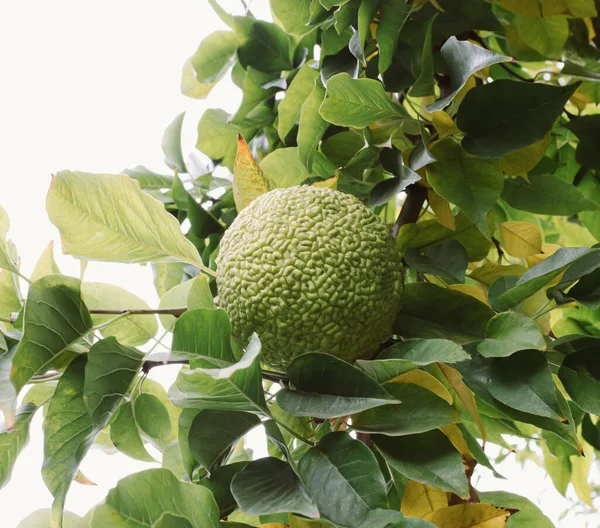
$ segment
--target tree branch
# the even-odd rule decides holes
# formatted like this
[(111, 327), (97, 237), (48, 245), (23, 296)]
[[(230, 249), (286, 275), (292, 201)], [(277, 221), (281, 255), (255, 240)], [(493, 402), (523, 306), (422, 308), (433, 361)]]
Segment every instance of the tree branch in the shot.
[(427, 196), (427, 188), (417, 183), (415, 183), (408, 186), (405, 191), (407, 196), (397, 219), (392, 229), (392, 236), (395, 237), (397, 236), (401, 227), (406, 224), (411, 223), (416, 223), (419, 217), (422, 208)]
[(90, 314), (107, 315), (147, 315), (151, 314), (170, 315), (177, 317), (181, 316), (187, 309), (187, 307), (178, 307), (180, 308), (146, 309), (135, 309), (131, 308), (129, 309), (125, 308), (121, 309), (89, 309)]

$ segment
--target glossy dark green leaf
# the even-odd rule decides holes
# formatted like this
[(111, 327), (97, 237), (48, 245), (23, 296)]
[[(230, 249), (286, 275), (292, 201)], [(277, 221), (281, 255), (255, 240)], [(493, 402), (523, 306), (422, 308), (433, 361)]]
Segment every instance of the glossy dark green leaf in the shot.
[[(283, 142), (294, 125), (299, 120), (302, 106), (313, 90), (318, 73), (313, 64), (307, 63), (299, 70), (286, 91), (284, 99), (280, 103), (278, 109), (278, 135)], [(284, 0), (278, 3), (289, 3)]]
[(487, 214), (497, 202), (502, 192), (504, 184), (504, 178), (499, 165), (497, 161), (471, 157), (454, 139), (449, 138), (432, 147), (432, 153), (437, 161), (427, 167), (428, 181), (436, 192), (451, 203), (456, 204), (486, 236), (489, 232)]
[(371, 510), (386, 507), (386, 491), (384, 479), (374, 455), (364, 443), (354, 439), (346, 432), (335, 432), (327, 435), (314, 447), (308, 450), (298, 464), (298, 471), (306, 487), (315, 500), (321, 514), (334, 522), (347, 526), (355, 526), (361, 522)]
[(198, 368), (191, 370), (181, 370), (169, 393), (169, 398), (177, 405), (184, 408), (236, 410), (256, 412), (266, 412), (267, 408), (264, 397), (259, 359), (260, 348), (260, 342), (255, 334), (251, 340), (242, 359), (238, 362), (228, 367), (217, 369)]
[(187, 172), (181, 146), (181, 132), (183, 123), (185, 116), (185, 111), (176, 117), (169, 125), (166, 129), (163, 135), (161, 145), (162, 150), (165, 157), (165, 164), (170, 168), (182, 173)]
[(579, 303), (593, 310), (598, 310), (600, 307), (600, 268), (591, 273), (582, 277), (568, 292), (568, 296), (575, 299)]
[(526, 83), (509, 80), (499, 80), (475, 88), (468, 92), (460, 106), (456, 122), (459, 129), (467, 134), (461, 143), (466, 151), (474, 155), (493, 158), (499, 158), (510, 152), (526, 147), (542, 139), (552, 128), (556, 120), (562, 112), (565, 104), (580, 84), (578, 82), (563, 87), (534, 83)]
[(172, 433), (169, 415), (167, 410), (159, 398), (152, 394), (147, 393), (143, 393), (136, 397), (133, 403), (133, 409), (136, 423), (141, 431), (154, 443), (160, 448), (164, 448), (169, 442)]
[(507, 357), (521, 350), (531, 349), (546, 350), (546, 343), (537, 323), (532, 319), (522, 314), (514, 312), (504, 312), (495, 316), (489, 320), (486, 326), (486, 339), (479, 344), (477, 348), (478, 352), (484, 356), (489, 358), (494, 357)]
[(382, 205), (395, 198), (399, 192), (403, 191), (408, 186), (421, 180), (421, 177), (412, 169), (404, 165), (401, 152), (394, 148), (384, 148), (381, 152), (380, 157), (381, 163), (384, 169), (392, 174), (393, 178), (387, 179), (380, 182), (374, 187), (370, 194), (369, 201), (372, 206), (377, 206)]
[(26, 303), (23, 336), (13, 358), (13, 367), (11, 373), (11, 380), (17, 393), (32, 376), (44, 373), (66, 352), (67, 347), (89, 332), (92, 327), (91, 317), (81, 297), (80, 280), (61, 275), (50, 275), (42, 278), (30, 286)]
[(247, 462), (238, 462), (218, 467), (207, 477), (200, 480), (197, 484), (208, 488), (211, 492), (219, 508), (221, 518), (225, 517), (235, 510), (238, 506), (231, 492), (231, 482), (235, 475), (247, 465)]
[[(498, 312), (503, 312), (509, 310), (510, 306), (500, 300), (500, 296), (515, 286), (519, 279), (517, 276), (509, 274), (503, 275), (494, 281), (490, 286), (488, 290), (488, 301), (491, 307)], [(514, 306), (516, 311), (520, 308), (521, 304)]]
[(132, 403), (129, 401), (125, 401), (119, 407), (115, 418), (111, 424), (110, 429), (110, 438), (112, 443), (120, 452), (134, 459), (149, 462), (154, 462), (154, 458), (146, 451), (137, 426), (134, 416)]
[(232, 494), (244, 513), (256, 515), (284, 512), (292, 512), (304, 515), (311, 518), (318, 517), (319, 511), (313, 499), (306, 490), (300, 479), (294, 472), (290, 465), (279, 459), (269, 457), (250, 462), (239, 472), (234, 477), (231, 484)]
[(590, 346), (572, 354), (567, 355), (562, 364), (559, 370), (559, 377), (569, 395), (582, 410), (595, 415), (600, 415), (600, 346)]
[(325, 131), (329, 125), (323, 118), (319, 112), (319, 109), (325, 97), (326, 92), (321, 81), (317, 76), (314, 81), (314, 85), (312, 90), (304, 102), (300, 111), (298, 135), (297, 141), (299, 150), (300, 159), (310, 172), (312, 164), (320, 141)]
[(376, 447), (381, 453), (389, 466), (412, 480), (446, 491), (454, 493), (461, 497), (469, 497), (469, 491), (461, 456), (442, 432), (437, 430), (433, 430), (428, 432), (400, 437), (392, 437), (381, 435), (374, 435), (373, 440)]
[(600, 451), (600, 423), (597, 422), (594, 424), (590, 415), (586, 414), (582, 421), (582, 427), (581, 431), (583, 439), (595, 449)]
[(238, 125), (243, 124), (246, 117), (263, 102), (273, 97), (281, 88), (276, 84), (280, 77), (271, 73), (265, 73), (252, 67), (247, 67), (245, 75), (242, 83), (243, 99), (235, 115), (232, 120), (233, 124)]
[(379, 383), (383, 383), (410, 371), (418, 368), (418, 365), (410, 361), (399, 359), (385, 359), (381, 360), (378, 359), (374, 360), (356, 360), (356, 366)]
[(412, 283), (405, 287), (403, 307), (395, 323), (395, 331), (405, 338), (439, 338), (453, 340), (459, 344), (483, 338), (487, 321), (494, 316), (493, 310), (475, 298), (460, 292), (451, 290), (427, 283)]
[(225, 456), (237, 441), (260, 423), (260, 419), (254, 414), (237, 411), (224, 411), (205, 409), (196, 415), (191, 425), (188, 436), (189, 447), (194, 458), (208, 471)]
[(427, 110), (431, 112), (442, 110), (449, 105), (464, 86), (470, 76), (480, 70), (497, 63), (509, 61), (510, 58), (491, 51), (467, 41), (460, 41), (452, 35), (444, 44), (441, 49), (442, 57), (446, 63), (450, 76), (450, 83), (451, 93), (428, 105)]
[(538, 214), (547, 214), (563, 216), (573, 215), (582, 211), (590, 211), (598, 208), (584, 194), (571, 184), (553, 175), (532, 173), (528, 176), (529, 184), (524, 178), (507, 179), (501, 197), (510, 205), (516, 209)]
[(277, 393), (277, 403), (284, 410), (294, 415), (322, 418), (335, 418), (393, 402), (396, 400), (375, 381), (363, 372), (344, 361), (327, 354), (308, 353), (295, 358), (288, 367), (287, 373), (292, 388), (284, 388)]
[(564, 126), (572, 131), (579, 139), (576, 151), (576, 160), (580, 165), (594, 169), (600, 169), (600, 152), (598, 148), (598, 135), (600, 132), (600, 115), (589, 115), (572, 118), (569, 123)]
[(392, 64), (394, 53), (402, 30), (412, 11), (412, 6), (403, 0), (382, 0), (380, 7), (379, 23), (376, 34), (380, 54), (378, 63), (379, 71), (382, 75)]
[[(115, 488), (110, 490), (104, 503), (95, 508), (91, 517), (90, 528), (128, 528), (134, 526), (157, 526), (166, 515), (173, 519), (184, 519), (191, 528), (220, 528), (218, 507), (211, 493), (207, 488), (180, 481), (168, 470), (159, 468), (146, 470), (126, 477), (120, 480)], [(170, 527), (181, 526), (180, 524), (166, 524)]]
[(85, 377), (83, 398), (94, 425), (99, 429), (103, 429), (108, 423), (122, 399), (127, 392), (142, 365), (144, 354), (134, 348), (123, 346), (112, 336), (95, 343), (88, 352), (88, 360), (85, 367)]
[(366, 0), (361, 2), (358, 12), (358, 24), (357, 26), (361, 49), (364, 53), (364, 45), (369, 36), (369, 27), (380, 5), (382, 0)]
[(291, 69), (292, 65), (290, 58), (290, 42), (287, 34), (275, 24), (255, 19), (249, 17), (235, 17), (235, 30), (238, 40), (237, 58), (244, 68), (250, 66), (266, 73), (271, 73)]
[(420, 366), (426, 365), (437, 362), (452, 363), (469, 360), (470, 356), (457, 344), (449, 340), (432, 338), (430, 339), (410, 339), (397, 343), (382, 351), (377, 357), (378, 360), (392, 360), (394, 359), (408, 361)]
[(394, 405), (388, 405), (364, 411), (352, 416), (352, 425), (355, 430), (371, 433), (381, 433), (392, 436), (401, 436), (419, 433), (454, 423), (459, 420), (459, 414), (447, 402), (432, 392), (416, 384), (391, 381), (383, 385), (389, 393), (395, 396), (401, 403)]
[(52, 524), (60, 525), (67, 492), (78, 471), (79, 465), (99, 433), (99, 429), (95, 428), (84, 401), (84, 381), (87, 358), (84, 354), (74, 360), (64, 372), (52, 397), (44, 421), (44, 462), (42, 468), (42, 476), (46, 485), (54, 498), (52, 509)]
[(17, 410), (15, 422), (11, 431), (7, 432), (5, 424), (0, 425), (0, 489), (6, 485), (10, 479), (13, 468), (17, 458), (20, 453), (27, 444), (29, 439), (29, 427), (34, 414), (38, 407), (31, 403), (26, 403)]
[(468, 264), (468, 255), (465, 249), (460, 243), (455, 240), (450, 240), (433, 247), (422, 253), (417, 250), (410, 249), (404, 254), (404, 258), (407, 262), (408, 266), (418, 272), (439, 276), (454, 282), (463, 283), (465, 279), (465, 274)]
[(415, 82), (411, 88), (408, 95), (412, 97), (425, 97), (434, 95), (434, 89), (435, 85), (434, 78), (434, 69), (432, 45), (432, 29), (437, 13), (426, 23), (426, 32), (422, 50), (421, 61), (418, 75)]
[(513, 354), (509, 357), (493, 359), (490, 373), (491, 378), (487, 387), (491, 395), (503, 403), (515, 409), (532, 414), (562, 421), (567, 420), (560, 408), (556, 398), (556, 389), (547, 360), (544, 354), (535, 350), (523, 350)]

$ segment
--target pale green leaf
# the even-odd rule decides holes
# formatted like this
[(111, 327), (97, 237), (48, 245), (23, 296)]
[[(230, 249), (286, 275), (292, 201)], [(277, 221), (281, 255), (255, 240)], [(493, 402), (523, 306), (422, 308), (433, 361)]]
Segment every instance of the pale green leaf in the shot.
[[(302, 106), (313, 90), (318, 72), (312, 63), (307, 63), (299, 70), (286, 91), (284, 99), (280, 103), (278, 109), (279, 118), (277, 127), (280, 139), (284, 142), (287, 135), (298, 120), (299, 120)], [(286, 0), (284, 2), (290, 4)]]
[(20, 407), (16, 416), (16, 420), (11, 432), (7, 432), (5, 424), (0, 425), (0, 489), (10, 480), (11, 474), (17, 457), (29, 440), (29, 428), (31, 420), (37, 408), (34, 404), (28, 403)]
[(297, 141), (299, 150), (300, 159), (310, 172), (312, 167), (312, 163), (320, 141), (328, 125), (319, 112), (319, 110), (324, 100), (326, 92), (320, 78), (317, 77), (314, 82), (314, 87), (302, 105), (300, 112), (298, 135)]
[(46, 275), (57, 275), (61, 274), (60, 270), (55, 262), (53, 254), (53, 241), (51, 241), (38, 260), (30, 277), (30, 281), (34, 282)]
[(300, 159), (300, 150), (296, 147), (290, 147), (288, 148), (280, 148), (270, 153), (260, 162), (260, 166), (264, 174), (273, 184), (275, 188), (289, 187), (300, 184), (305, 180), (309, 178), (309, 174), (305, 166)]

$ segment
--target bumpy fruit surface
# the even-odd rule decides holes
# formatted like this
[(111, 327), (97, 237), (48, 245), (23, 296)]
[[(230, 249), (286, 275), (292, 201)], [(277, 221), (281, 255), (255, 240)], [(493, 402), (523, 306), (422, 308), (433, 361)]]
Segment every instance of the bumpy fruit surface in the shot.
[(243, 210), (223, 236), (218, 259), (217, 282), (220, 306), (227, 311), (232, 325), (234, 337), (244, 343), (254, 331), (258, 334), (262, 343), (261, 361), (264, 367), (282, 372), (294, 357), (307, 352), (325, 352), (348, 361), (372, 357), (379, 345), (390, 337), (394, 320), (401, 306), (403, 280), (400, 259), (385, 223), (355, 197), (329, 188), (303, 186), (274, 190), (259, 197)]

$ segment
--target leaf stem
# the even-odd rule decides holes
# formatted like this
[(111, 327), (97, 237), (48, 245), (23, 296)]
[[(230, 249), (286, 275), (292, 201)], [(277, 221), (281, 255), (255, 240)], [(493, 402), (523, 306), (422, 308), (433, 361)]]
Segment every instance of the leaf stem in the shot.
[(277, 420), (275, 417), (271, 416), (271, 417), (275, 422), (279, 426), (286, 430), (289, 433), (294, 437), (299, 440), (306, 444), (314, 447), (315, 443), (309, 439), (305, 438), (294, 431), (283, 423)]
[(62, 376), (62, 372), (53, 371), (49, 371), (41, 375), (33, 376), (29, 380), (30, 383), (40, 383), (54, 380), (59, 378)]
[(181, 316), (187, 309), (187, 307), (178, 307), (178, 308), (134, 309), (135, 308), (107, 309), (100, 308), (94, 309), (89, 309), (90, 314), (105, 315), (115, 314), (123, 316), (126, 315), (147, 315), (151, 314), (170, 315), (177, 317)]

